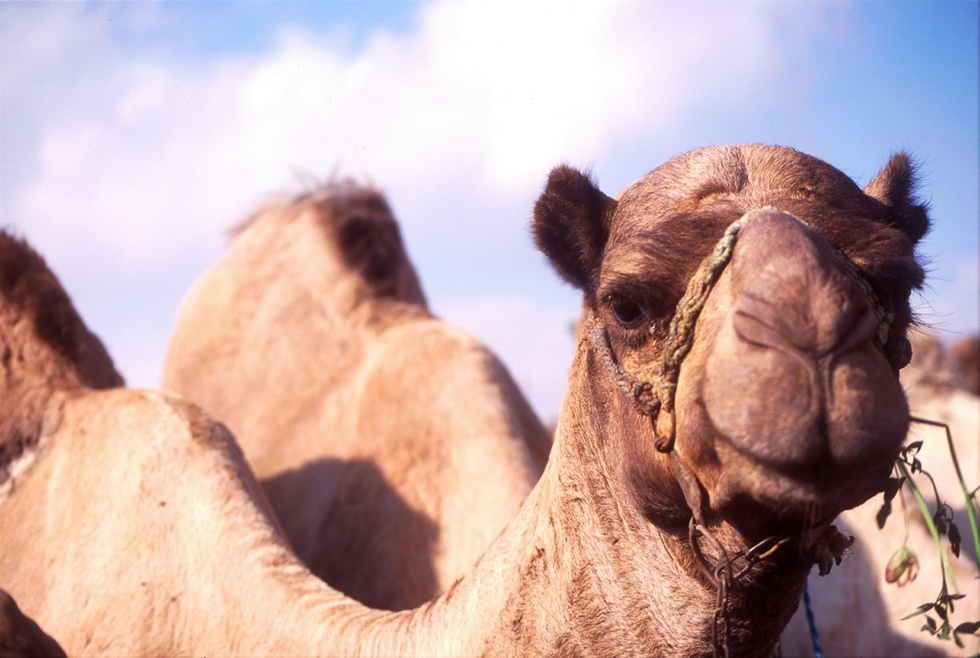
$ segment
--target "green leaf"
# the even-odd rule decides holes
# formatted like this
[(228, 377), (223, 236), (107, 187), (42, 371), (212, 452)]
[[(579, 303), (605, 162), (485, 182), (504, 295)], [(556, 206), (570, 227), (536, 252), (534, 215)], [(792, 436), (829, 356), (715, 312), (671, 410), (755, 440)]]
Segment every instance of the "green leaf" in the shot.
[(920, 605), (916, 610), (902, 618), (903, 621), (914, 617), (924, 613), (934, 608), (936, 603), (931, 602)]
[(950, 543), (951, 550), (958, 559), (960, 555), (961, 537), (960, 532), (956, 524), (951, 521), (948, 536)]

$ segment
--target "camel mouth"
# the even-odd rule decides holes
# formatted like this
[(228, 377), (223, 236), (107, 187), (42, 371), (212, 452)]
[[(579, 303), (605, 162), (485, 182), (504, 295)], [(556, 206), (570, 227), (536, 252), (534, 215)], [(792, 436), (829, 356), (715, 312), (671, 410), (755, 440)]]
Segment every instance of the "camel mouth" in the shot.
[[(828, 452), (808, 463), (790, 465), (768, 462), (726, 440), (717, 441), (715, 448), (720, 464), (720, 474), (710, 494), (713, 506), (722, 511), (736, 503), (744, 507), (747, 501), (752, 500), (757, 507), (781, 517), (801, 519), (832, 518), (844, 510), (856, 507), (884, 490), (905, 433), (882, 438), (874, 442), (874, 453), (859, 461), (849, 462), (836, 459)], [(824, 436), (820, 442), (829, 445), (833, 441)]]

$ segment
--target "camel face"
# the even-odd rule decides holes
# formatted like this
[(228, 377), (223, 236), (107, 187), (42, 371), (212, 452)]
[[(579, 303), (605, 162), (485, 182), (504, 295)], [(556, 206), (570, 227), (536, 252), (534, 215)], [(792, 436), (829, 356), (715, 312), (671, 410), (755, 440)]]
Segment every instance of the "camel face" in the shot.
[[(561, 274), (584, 292), (591, 327), (580, 349), (591, 355), (583, 394), (606, 402), (606, 426), (622, 436), (623, 460), (641, 504), (656, 514), (665, 511), (663, 477), (677, 478), (689, 507), (701, 506), (722, 514), (748, 535), (753, 535), (762, 513), (795, 524), (824, 522), (880, 491), (908, 425), (908, 410), (896, 373), (908, 360), (909, 293), (923, 281), (912, 248), (928, 227), (925, 212), (911, 198), (911, 170), (903, 154), (895, 157), (863, 193), (850, 179), (820, 160), (777, 146), (703, 148), (680, 157), (646, 175), (615, 200), (601, 193), (586, 176), (568, 168), (556, 168), (535, 210), (535, 238)], [(677, 468), (694, 475), (695, 484), (684, 485)], [(664, 454), (677, 452), (670, 467)]]

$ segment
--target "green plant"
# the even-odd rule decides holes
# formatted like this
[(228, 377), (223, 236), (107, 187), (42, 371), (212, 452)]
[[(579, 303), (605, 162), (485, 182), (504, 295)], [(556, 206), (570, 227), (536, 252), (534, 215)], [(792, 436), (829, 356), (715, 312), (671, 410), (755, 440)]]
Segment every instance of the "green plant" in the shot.
[[(892, 509), (892, 502), (903, 486), (908, 488), (935, 543), (941, 566), (942, 581), (939, 593), (933, 601), (923, 603), (903, 619), (924, 615), (925, 622), (921, 630), (944, 640), (951, 640), (961, 647), (965, 647), (963, 638), (970, 635), (980, 639), (980, 620), (960, 623), (953, 628), (950, 618), (957, 601), (966, 597), (958, 591), (948, 553), (941, 538), (945, 537), (954, 556), (959, 557), (962, 538), (954, 517), (953, 508), (941, 498), (932, 475), (923, 468), (918, 456), (923, 441), (916, 441), (903, 448), (896, 461), (898, 476), (891, 478), (884, 496), (884, 501), (877, 517), (879, 529), (883, 526)], [(970, 489), (965, 482), (948, 425), (927, 419), (911, 418), (914, 422), (944, 428), (951, 460), (964, 498), (966, 511), (978, 563), (980, 563), (980, 532), (978, 528), (978, 488)], [(885, 580), (902, 585), (914, 579), (918, 571), (918, 558), (906, 545), (908, 534), (908, 515), (906, 512), (906, 536), (902, 546), (892, 557), (886, 569)], [(932, 512), (913, 475), (927, 479), (934, 495), (935, 508)], [(980, 658), (979, 650), (970, 658)]]

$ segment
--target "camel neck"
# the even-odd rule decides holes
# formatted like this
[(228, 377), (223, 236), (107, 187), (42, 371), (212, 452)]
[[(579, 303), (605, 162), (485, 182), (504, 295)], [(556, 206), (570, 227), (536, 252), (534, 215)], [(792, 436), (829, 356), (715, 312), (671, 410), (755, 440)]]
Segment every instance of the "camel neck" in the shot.
[[(563, 413), (546, 470), (517, 515), (470, 572), (436, 600), (410, 612), (393, 614), (352, 607), (330, 619), (329, 648), (367, 655), (505, 655), (604, 654), (613, 646), (617, 655), (702, 656), (713, 653), (712, 618), (718, 606), (718, 590), (696, 564), (685, 527), (660, 528), (629, 493), (630, 479), (623, 474), (623, 458), (617, 453), (613, 437), (605, 436), (593, 413)], [(728, 646), (732, 655), (763, 656), (770, 654), (780, 632), (797, 605), (808, 569), (788, 552), (755, 567), (749, 575), (732, 583), (725, 606), (730, 621)], [(738, 534), (721, 522), (711, 529), (727, 547), (743, 548)]]
[[(611, 646), (621, 655), (704, 656), (713, 653), (712, 617), (718, 607), (718, 588), (698, 567), (686, 531), (658, 528), (629, 495), (615, 454), (607, 451), (610, 442), (597, 433), (604, 429), (571, 414), (562, 418), (546, 471), (514, 521), (469, 574), (433, 604), (416, 612), (411, 626), (424, 632), (412, 635), (418, 649), (432, 654), (549, 655), (568, 653), (603, 654)], [(809, 567), (788, 552), (755, 566), (747, 576), (732, 583), (724, 607), (730, 623), (727, 642), (732, 655), (769, 656), (784, 625), (797, 606)], [(741, 547), (739, 534), (723, 523), (713, 529), (725, 545)]]
[[(267, 528), (244, 512), (226, 515), (245, 524), (247, 532), (230, 529), (221, 535), (241, 538), (214, 560), (227, 564), (247, 554), (241, 570), (222, 585), (230, 602), (248, 601), (247, 591), (262, 590), (270, 608), (278, 610), (275, 634), (261, 623), (246, 624), (219, 646), (274, 648), (279, 653), (319, 651), (331, 655), (552, 655), (561, 653), (604, 654), (614, 647), (617, 655), (686, 656), (711, 655), (710, 622), (717, 592), (708, 584), (692, 577), (680, 559), (685, 546), (675, 535), (661, 531), (617, 494), (604, 459), (580, 452), (592, 444), (560, 431), (548, 467), (518, 514), (471, 571), (439, 598), (412, 611), (394, 613), (368, 609), (324, 585), (298, 564), (281, 542), (270, 542)], [(784, 621), (779, 615), (793, 612), (806, 574), (796, 574), (782, 586), (773, 587), (777, 573), (752, 581), (758, 592), (735, 587), (727, 611), (738, 626), (732, 628), (732, 655), (765, 655), (775, 643)], [(207, 637), (208, 614), (190, 615), (190, 637)], [(233, 617), (244, 620), (253, 612), (242, 608)], [(204, 546), (186, 546), (188, 554), (206, 550)], [(274, 587), (269, 581), (270, 567), (274, 567)], [(763, 617), (748, 614), (761, 609)]]
[[(715, 593), (692, 583), (670, 554), (666, 544), (672, 542), (619, 507), (606, 490), (589, 483), (595, 478), (602, 478), (601, 469), (588, 474), (567, 469), (561, 447), (557, 445), (543, 477), (515, 519), (471, 572), (431, 606), (418, 610), (412, 625), (430, 636), (417, 647), (433, 654), (548, 655), (567, 652), (601, 654), (610, 646), (622, 655), (698, 655), (703, 644), (700, 639), (707, 620), (703, 614)], [(677, 610), (691, 609), (694, 613), (679, 619)], [(698, 640), (685, 649), (685, 636)]]

